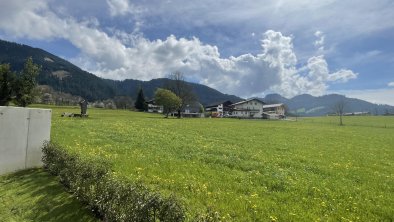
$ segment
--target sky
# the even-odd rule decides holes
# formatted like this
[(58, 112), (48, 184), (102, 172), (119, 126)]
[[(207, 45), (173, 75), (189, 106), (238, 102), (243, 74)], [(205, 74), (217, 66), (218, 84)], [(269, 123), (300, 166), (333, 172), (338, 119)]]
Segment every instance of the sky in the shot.
[(305, 93), (317, 96), (333, 93), (338, 93), (380, 104), (394, 104), (394, 0), (318, 0), (201, 0), (197, 1), (175, 0), (94, 0), (87, 1), (75, 0), (0, 0), (0, 39), (16, 42), (40, 48), (63, 58), (100, 77), (119, 80), (128, 79), (150, 80), (156, 78), (166, 77), (171, 73), (178, 71), (183, 73), (186, 80), (207, 85), (227, 94), (233, 94), (244, 98), (253, 97), (262, 97), (271, 93), (278, 93), (288, 98)]

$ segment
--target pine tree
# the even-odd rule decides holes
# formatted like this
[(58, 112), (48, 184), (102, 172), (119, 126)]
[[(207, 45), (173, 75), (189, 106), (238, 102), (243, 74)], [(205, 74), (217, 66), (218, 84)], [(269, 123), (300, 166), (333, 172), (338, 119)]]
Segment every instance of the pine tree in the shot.
[(33, 103), (34, 99), (36, 96), (36, 87), (37, 85), (36, 78), (41, 70), (42, 69), (38, 65), (33, 63), (33, 61), (31, 57), (29, 57), (26, 62), (22, 71), (19, 77), (16, 82), (16, 84), (14, 88), (16, 93), (15, 101), (18, 106), (26, 107), (28, 105), (32, 103)]
[(147, 109), (147, 105), (144, 97), (143, 90), (141, 87), (140, 90), (139, 90), (135, 104), (135, 108), (140, 111), (146, 111)]
[(10, 66), (9, 64), (1, 64), (0, 67), (0, 106), (6, 106), (11, 100), (14, 92), (13, 88), (15, 84), (15, 73), (11, 71)]

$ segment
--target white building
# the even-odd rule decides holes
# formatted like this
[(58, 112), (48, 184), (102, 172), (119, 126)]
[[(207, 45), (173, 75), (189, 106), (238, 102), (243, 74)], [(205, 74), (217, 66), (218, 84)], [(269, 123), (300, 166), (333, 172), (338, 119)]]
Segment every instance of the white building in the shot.
[(205, 112), (211, 113), (211, 117), (225, 117), (230, 115), (232, 109), (231, 105), (233, 104), (232, 102), (228, 100), (229, 101), (224, 101), (219, 103), (215, 103), (207, 106), (205, 108)]
[(147, 101), (148, 108), (148, 112), (153, 113), (163, 113), (163, 106), (159, 105), (156, 104), (154, 99)]
[(280, 119), (285, 117), (285, 108), (284, 104), (280, 103), (282, 104), (275, 104), (263, 105), (263, 118), (274, 119)]
[(263, 107), (265, 103), (259, 99), (255, 98), (253, 98), (232, 104), (233, 111), (232, 112), (232, 116), (243, 118), (262, 118), (263, 112)]

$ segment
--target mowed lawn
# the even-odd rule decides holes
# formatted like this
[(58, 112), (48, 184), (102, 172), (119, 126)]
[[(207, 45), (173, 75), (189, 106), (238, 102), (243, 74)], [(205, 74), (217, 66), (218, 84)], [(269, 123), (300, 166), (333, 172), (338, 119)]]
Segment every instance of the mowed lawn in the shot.
[(140, 181), (148, 187), (165, 195), (174, 194), (186, 207), (191, 219), (195, 214), (209, 211), (218, 212), (224, 221), (303, 221), (320, 220), (343, 221), (394, 221), (394, 117), (348, 117), (344, 119), (345, 126), (337, 126), (337, 117), (327, 117), (300, 119), (296, 121), (273, 121), (226, 119), (166, 119), (159, 115), (125, 111), (89, 109), (89, 119), (79, 118), (59, 117), (62, 112), (79, 112), (78, 108), (64, 108), (54, 107), (51, 137), (53, 141), (80, 155), (103, 156), (113, 163), (114, 173), (125, 176), (134, 181)]
[(0, 221), (5, 222), (23, 222), (40, 221), (63, 222), (89, 222), (98, 221), (90, 211), (85, 207), (73, 196), (65, 191), (64, 187), (58, 183), (55, 177), (49, 174), (42, 169), (31, 169), (0, 176)]

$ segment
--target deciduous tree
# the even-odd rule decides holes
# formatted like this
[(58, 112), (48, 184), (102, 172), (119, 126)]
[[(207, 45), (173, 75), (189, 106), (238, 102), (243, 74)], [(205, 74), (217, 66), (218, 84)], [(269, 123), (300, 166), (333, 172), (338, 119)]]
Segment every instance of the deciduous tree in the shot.
[(184, 76), (181, 72), (178, 71), (171, 74), (170, 73), (169, 79), (171, 80), (166, 88), (170, 90), (181, 99), (181, 104), (177, 111), (178, 111), (178, 118), (182, 117), (181, 116), (181, 112), (186, 106), (186, 105), (190, 104), (195, 101), (196, 101), (196, 97), (191, 86), (185, 81)]
[(164, 106), (163, 107), (163, 111), (166, 116), (167, 118), (169, 114), (169, 113), (174, 112), (172, 111), (178, 110), (182, 103), (182, 102), (181, 98), (180, 98), (172, 92), (172, 91), (160, 88), (156, 90), (155, 95), (155, 100), (156, 104)]
[(334, 109), (335, 113), (339, 116), (339, 125), (342, 126), (343, 126), (343, 116), (345, 112), (346, 103), (345, 102), (342, 98), (341, 100), (340, 100), (334, 104)]

